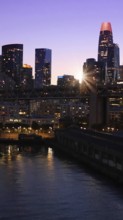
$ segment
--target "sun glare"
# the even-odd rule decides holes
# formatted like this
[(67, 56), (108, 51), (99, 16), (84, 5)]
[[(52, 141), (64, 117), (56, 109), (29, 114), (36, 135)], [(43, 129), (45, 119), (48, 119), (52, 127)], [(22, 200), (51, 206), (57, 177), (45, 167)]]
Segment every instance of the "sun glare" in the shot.
[(76, 73), (75, 77), (78, 81), (79, 79), (80, 84), (84, 79), (84, 74), (82, 72), (77, 74)]

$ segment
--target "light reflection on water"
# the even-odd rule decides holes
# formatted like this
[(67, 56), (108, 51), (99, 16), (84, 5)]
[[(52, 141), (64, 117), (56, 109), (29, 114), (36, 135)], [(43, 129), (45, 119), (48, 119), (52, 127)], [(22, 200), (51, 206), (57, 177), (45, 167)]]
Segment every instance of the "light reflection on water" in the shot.
[(97, 174), (83, 168), (83, 166), (76, 163), (70, 159), (57, 154), (50, 148), (43, 147), (36, 152), (31, 147), (19, 148), (16, 146), (1, 146), (0, 149), (2, 155), (0, 159), (0, 219), (11, 220), (39, 220), (37, 219), (44, 220), (93, 220), (91, 219), (102, 220), (106, 219), (113, 220), (119, 220), (123, 219), (123, 192), (121, 187), (119, 188)]

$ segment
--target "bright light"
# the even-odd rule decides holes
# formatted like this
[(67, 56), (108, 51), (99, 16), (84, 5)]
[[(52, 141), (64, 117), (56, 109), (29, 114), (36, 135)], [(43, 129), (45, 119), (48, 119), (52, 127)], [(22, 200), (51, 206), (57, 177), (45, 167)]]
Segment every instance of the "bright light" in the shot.
[(83, 80), (84, 79), (84, 75), (82, 71), (81, 73), (79, 73), (75, 74), (75, 77), (78, 81), (79, 79), (80, 84)]
[(95, 79), (93, 78), (88, 74), (85, 75), (84, 73), (84, 76), (82, 80), (84, 83), (87, 89), (91, 90), (91, 91), (95, 92)]

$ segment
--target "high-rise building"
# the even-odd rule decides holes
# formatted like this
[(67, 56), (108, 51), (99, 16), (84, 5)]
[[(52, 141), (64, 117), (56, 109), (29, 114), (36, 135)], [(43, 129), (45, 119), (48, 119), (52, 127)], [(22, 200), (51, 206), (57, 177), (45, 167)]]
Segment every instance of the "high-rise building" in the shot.
[(95, 83), (93, 82), (97, 83), (103, 81), (104, 75), (104, 66), (103, 62), (96, 61), (94, 58), (90, 58), (86, 59), (86, 62), (84, 62), (83, 67), (83, 72), (85, 81), (87, 81), (89, 83)]
[(119, 81), (123, 81), (123, 65), (120, 65), (119, 70)]
[(63, 88), (65, 88), (78, 87), (79, 89), (79, 80), (75, 79), (73, 75), (62, 75), (64, 76), (59, 76), (57, 81), (57, 85)]
[(119, 49), (118, 45), (113, 43), (113, 37), (111, 23), (107, 22), (103, 22), (101, 26), (99, 38), (98, 53), (98, 60), (99, 62), (103, 62), (105, 66), (105, 75), (104, 79), (105, 83), (115, 82), (118, 79), (119, 75)]
[(6, 74), (7, 76), (11, 78), (15, 81), (16, 85), (18, 85), (20, 80), (21, 71), (23, 63), (23, 45), (21, 44), (8, 44), (10, 45), (6, 45), (2, 46), (2, 72)]
[(114, 76), (116, 80), (119, 80), (120, 78), (120, 69), (119, 71), (120, 63), (120, 55), (119, 46), (116, 44), (114, 44)]
[(107, 62), (108, 52), (108, 47), (109, 47), (113, 45), (113, 37), (111, 24), (108, 22), (104, 22), (106, 23), (102, 23), (100, 31), (99, 39), (98, 52), (98, 61), (102, 61), (105, 62), (103, 61)]
[(1, 75), (2, 67), (2, 55), (0, 55), (0, 73)]
[(52, 50), (43, 48), (41, 49), (36, 49), (35, 52), (35, 88), (38, 89), (42, 88), (44, 86), (49, 86), (51, 83), (51, 51)]
[(20, 82), (20, 86), (22, 90), (29, 90), (33, 89), (33, 80), (32, 71), (32, 67), (30, 65), (26, 64), (24, 64), (22, 68)]

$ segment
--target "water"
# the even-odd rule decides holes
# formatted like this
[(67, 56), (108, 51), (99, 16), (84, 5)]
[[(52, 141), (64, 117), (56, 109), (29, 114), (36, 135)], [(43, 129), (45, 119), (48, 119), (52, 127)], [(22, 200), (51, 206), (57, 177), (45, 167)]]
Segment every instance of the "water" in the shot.
[(1, 146), (1, 151), (5, 153), (0, 159), (0, 220), (83, 220), (102, 220), (106, 219), (111, 220), (119, 220), (123, 219), (123, 194), (122, 187), (115, 186), (113, 183), (97, 174), (86, 169), (69, 158), (57, 155), (51, 148), (42, 147), (39, 152), (31, 152), (31, 148), (27, 148), (19, 150), (17, 147), (11, 146)]

